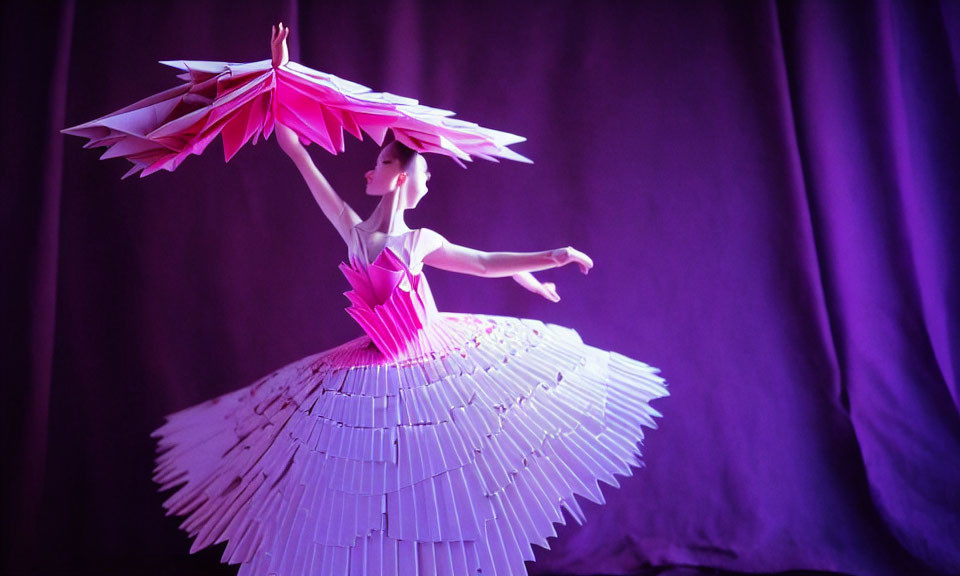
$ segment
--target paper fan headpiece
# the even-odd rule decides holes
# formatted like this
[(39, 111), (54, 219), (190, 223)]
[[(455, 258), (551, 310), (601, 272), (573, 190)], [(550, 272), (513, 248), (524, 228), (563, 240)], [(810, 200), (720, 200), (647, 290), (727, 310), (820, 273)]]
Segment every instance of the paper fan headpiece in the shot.
[(177, 76), (186, 83), (142, 100), (109, 115), (62, 131), (68, 134), (89, 138), (84, 148), (108, 147), (101, 159), (125, 157), (134, 164), (123, 178), (141, 171), (141, 177), (160, 170), (174, 171), (187, 156), (202, 153), (218, 134), (222, 136), (225, 160), (229, 161), (243, 145), (252, 140), (256, 143), (261, 134), (268, 139), (277, 121), (293, 129), (304, 144), (316, 143), (334, 155), (345, 150), (343, 130), (362, 140), (364, 131), (381, 145), (388, 130), (392, 130), (396, 139), (414, 150), (447, 155), (460, 164), (475, 157), (495, 161), (500, 158), (530, 163), (529, 159), (509, 149), (509, 145), (525, 141), (523, 137), (486, 128), (453, 118), (454, 113), (421, 105), (415, 100), (386, 93), (377, 93), (364, 86), (291, 62), (275, 68), (270, 60), (244, 64), (201, 61), (168, 61), (162, 63), (184, 71)]

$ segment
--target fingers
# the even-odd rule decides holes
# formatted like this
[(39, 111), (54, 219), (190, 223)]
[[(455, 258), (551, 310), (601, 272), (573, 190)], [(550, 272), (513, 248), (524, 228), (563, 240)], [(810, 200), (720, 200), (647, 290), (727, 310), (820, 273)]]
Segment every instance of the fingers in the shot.
[(558, 294), (554, 283), (550, 282), (542, 284), (547, 293), (547, 298), (555, 303), (560, 301), (560, 297)]
[(281, 21), (279, 25), (275, 25), (271, 27), (271, 43), (276, 43), (285, 41), (289, 35), (290, 31), (290, 27), (285, 27)]
[(285, 27), (281, 21), (278, 25), (271, 27), (271, 51), (272, 63), (274, 67), (279, 67), (288, 63), (289, 58), (286, 40), (290, 32), (290, 27)]
[(551, 254), (552, 259), (557, 266), (564, 266), (571, 263), (576, 263), (583, 274), (587, 274), (594, 264), (591, 258), (585, 254), (569, 246), (554, 250)]
[(558, 294), (554, 283), (543, 283), (542, 288), (541, 295), (545, 298), (555, 303), (560, 301), (560, 297)]
[(579, 262), (580, 268), (583, 274), (587, 274), (594, 265), (592, 259), (585, 254), (579, 254), (583, 257)]
[(582, 273), (587, 274), (594, 264), (591, 258), (584, 253), (577, 250), (572, 248), (568, 248), (570, 261), (578, 264)]

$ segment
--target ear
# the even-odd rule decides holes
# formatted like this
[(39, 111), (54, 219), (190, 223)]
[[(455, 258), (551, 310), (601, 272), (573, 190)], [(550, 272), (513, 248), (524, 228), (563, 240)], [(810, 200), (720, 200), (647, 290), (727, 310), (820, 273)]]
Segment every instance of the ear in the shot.
[(397, 183), (398, 187), (403, 185), (407, 180), (407, 173), (405, 172), (401, 172), (397, 177)]
[(389, 191), (398, 191), (402, 185), (404, 178), (402, 173), (391, 176), (390, 178)]

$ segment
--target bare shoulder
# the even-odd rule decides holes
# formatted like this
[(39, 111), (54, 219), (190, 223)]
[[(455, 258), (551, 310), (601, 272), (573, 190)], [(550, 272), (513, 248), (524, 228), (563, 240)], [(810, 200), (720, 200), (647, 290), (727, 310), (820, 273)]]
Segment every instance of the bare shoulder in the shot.
[(418, 228), (410, 231), (410, 233), (418, 238), (420, 242), (431, 244), (436, 244), (438, 248), (442, 243), (446, 241), (442, 235), (430, 228)]
[(427, 228), (418, 228), (410, 231), (410, 237), (412, 242), (415, 246), (415, 251), (420, 254), (421, 258), (426, 256), (441, 248), (446, 242), (445, 238), (434, 230)]

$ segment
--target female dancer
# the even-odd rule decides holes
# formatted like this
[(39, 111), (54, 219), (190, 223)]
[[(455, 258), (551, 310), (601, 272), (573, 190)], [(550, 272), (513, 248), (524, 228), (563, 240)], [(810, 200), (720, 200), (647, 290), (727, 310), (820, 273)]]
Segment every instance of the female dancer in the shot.
[[(579, 522), (585, 520), (574, 495), (603, 502), (597, 480), (618, 486), (613, 474), (630, 475), (640, 461), (641, 426), (655, 427), (650, 400), (668, 395), (655, 369), (624, 356), (585, 345), (573, 330), (530, 320), (438, 312), (422, 272), (423, 265), (487, 277), (513, 276), (522, 286), (555, 302), (559, 299), (552, 284), (538, 282), (530, 273), (575, 262), (585, 274), (593, 264), (585, 254), (569, 247), (534, 253), (481, 252), (453, 244), (429, 229), (409, 230), (403, 216), (425, 195), (430, 175), (423, 157), (396, 141), (384, 147), (366, 178), (366, 193), (382, 197), (374, 212), (364, 221), (333, 191), (291, 129), (277, 123), (277, 140), (303, 175), (318, 204), (348, 246), (348, 261), (340, 266), (352, 288), (349, 311), (366, 334), (339, 347), (296, 362), (247, 387), (168, 416), (168, 422), (155, 433), (160, 448), (155, 478), (163, 489), (180, 487), (163, 505), (172, 513), (188, 516), (182, 526), (195, 538), (192, 551), (227, 540), (223, 561), (242, 564), (239, 575), (526, 575), (524, 561), (535, 560), (531, 543), (545, 547), (564, 509)], [(285, 64), (287, 30), (281, 26), (272, 35), (274, 66)]]

